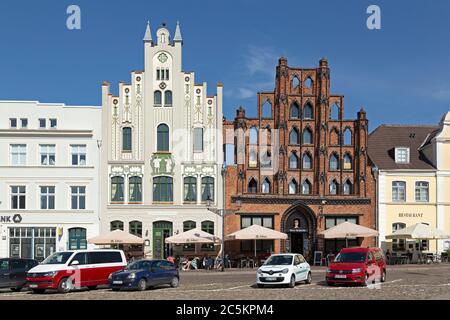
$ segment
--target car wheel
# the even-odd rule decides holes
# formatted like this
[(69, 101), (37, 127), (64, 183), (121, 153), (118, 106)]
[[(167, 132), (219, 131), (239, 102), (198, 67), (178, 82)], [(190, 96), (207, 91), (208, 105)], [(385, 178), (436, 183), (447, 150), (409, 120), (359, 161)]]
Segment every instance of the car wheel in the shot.
[(329, 286), (333, 286), (336, 284), (333, 282), (327, 281), (327, 285)]
[(45, 291), (45, 289), (32, 289), (33, 294), (43, 294)]
[(97, 285), (91, 285), (93, 286), (88, 286), (88, 289), (91, 290), (96, 290), (97, 289)]
[(368, 286), (369, 284), (369, 277), (367, 273), (364, 275), (364, 279), (362, 285), (364, 286)]
[(58, 285), (57, 291), (60, 293), (66, 293), (70, 292), (73, 288), (73, 283), (71, 278), (65, 278), (61, 280), (60, 281)]
[(144, 279), (140, 279), (138, 283), (137, 289), (139, 290), (137, 291), (145, 291), (147, 288), (147, 281)]
[(173, 277), (171, 282), (170, 285), (173, 289), (174, 288), (178, 287), (179, 283), (179, 278), (177, 277)]
[(387, 271), (383, 270), (382, 275), (380, 280), (381, 282), (385, 282), (386, 280), (386, 272)]
[(305, 281), (306, 284), (311, 284), (312, 280), (311, 272), (308, 272), (308, 275), (306, 280)]
[(20, 292), (22, 289), (22, 287), (16, 287), (14, 288), (10, 288), (11, 291), (16, 292)]
[(265, 287), (264, 284), (262, 284), (258, 283), (257, 286), (259, 288), (264, 288)]
[(295, 275), (292, 275), (290, 280), (289, 287), (290, 288), (294, 288), (296, 283), (295, 279)]

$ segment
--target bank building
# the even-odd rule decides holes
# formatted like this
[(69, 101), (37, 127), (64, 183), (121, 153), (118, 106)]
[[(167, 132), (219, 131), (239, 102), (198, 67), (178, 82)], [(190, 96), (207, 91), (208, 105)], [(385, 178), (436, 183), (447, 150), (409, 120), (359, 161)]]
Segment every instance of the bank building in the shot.
[(178, 22), (173, 37), (164, 23), (153, 34), (148, 23), (144, 38), (144, 70), (131, 72), (130, 83), (119, 82), (118, 96), (111, 94), (109, 82), (104, 82), (102, 86), (102, 110), (101, 185), (101, 234), (120, 229), (143, 238), (143, 247), (133, 248), (138, 252), (144, 251), (145, 257), (164, 258), (170, 255), (193, 255), (197, 249), (199, 254), (215, 254), (221, 246), (203, 245), (199, 248), (189, 245), (165, 245), (165, 238), (196, 228), (221, 237), (221, 216), (213, 212), (222, 207), (222, 184), (223, 144), (221, 136), (222, 128), (222, 84), (217, 84), (215, 95), (209, 95), (207, 84), (196, 82), (195, 72), (183, 71), (182, 65), (183, 43), (180, 26)]

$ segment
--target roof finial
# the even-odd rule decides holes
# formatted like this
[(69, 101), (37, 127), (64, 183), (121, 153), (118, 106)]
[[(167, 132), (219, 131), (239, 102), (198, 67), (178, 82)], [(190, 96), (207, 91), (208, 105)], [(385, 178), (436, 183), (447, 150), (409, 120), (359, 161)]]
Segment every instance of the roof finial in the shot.
[(178, 42), (183, 42), (183, 40), (181, 34), (179, 22), (178, 20), (177, 23), (175, 34), (173, 40), (175, 42), (180, 41)]
[(152, 38), (150, 26), (150, 22), (148, 20), (145, 34), (143, 41), (146, 42), (152, 42)]

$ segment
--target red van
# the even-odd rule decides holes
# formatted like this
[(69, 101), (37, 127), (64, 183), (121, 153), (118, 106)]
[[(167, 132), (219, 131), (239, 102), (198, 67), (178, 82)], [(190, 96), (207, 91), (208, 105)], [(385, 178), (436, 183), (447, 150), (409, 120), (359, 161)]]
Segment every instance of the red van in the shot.
[(35, 293), (44, 293), (46, 289), (55, 289), (62, 293), (66, 293), (75, 288), (86, 287), (90, 289), (94, 289), (99, 285), (108, 284), (108, 278), (111, 273), (123, 270), (127, 264), (126, 258), (122, 250), (82, 250), (58, 252), (53, 254), (47, 258), (39, 265), (29, 270), (27, 274), (27, 286)]
[(384, 282), (386, 279), (386, 264), (384, 254), (380, 248), (364, 248), (359, 247), (355, 248), (346, 248), (342, 249), (335, 259), (333, 263), (329, 265), (326, 274), (326, 281), (329, 286), (337, 283), (359, 283), (365, 286), (377, 280)]

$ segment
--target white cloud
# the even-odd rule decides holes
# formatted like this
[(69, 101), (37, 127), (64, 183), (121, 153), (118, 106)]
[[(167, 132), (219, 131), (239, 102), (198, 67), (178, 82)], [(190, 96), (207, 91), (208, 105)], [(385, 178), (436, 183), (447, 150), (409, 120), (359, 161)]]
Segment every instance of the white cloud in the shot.
[(431, 93), (431, 97), (437, 100), (444, 101), (449, 101), (450, 103), (450, 88), (446, 88), (446, 89), (435, 90), (435, 91)]
[(245, 65), (251, 76), (257, 73), (268, 75), (268, 74), (273, 75), (279, 56), (276, 54), (274, 49), (270, 47), (260, 47), (252, 45), (249, 45), (247, 52), (245, 58), (244, 56)]

